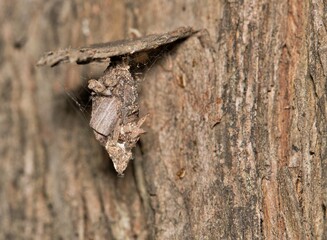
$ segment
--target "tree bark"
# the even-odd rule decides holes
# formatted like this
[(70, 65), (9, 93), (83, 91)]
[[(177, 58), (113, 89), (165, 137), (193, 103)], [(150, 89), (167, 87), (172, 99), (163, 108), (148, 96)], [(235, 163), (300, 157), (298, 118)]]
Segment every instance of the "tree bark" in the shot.
[[(0, 174), (0, 239), (326, 239), (327, 156), (326, 91), (327, 57), (325, 47), (327, 43), (325, 5), (323, 1), (264, 0), (242, 1), (148, 1), (138, 0), (110, 1), (54, 0), (15, 1), (0, 1), (0, 87), (2, 103), (0, 107)], [(201, 31), (159, 57), (145, 72), (140, 88), (140, 106), (142, 113), (150, 113), (146, 123), (146, 131), (134, 153), (135, 158), (128, 167), (123, 178), (118, 178), (104, 149), (97, 143), (89, 125), (89, 113), (77, 109), (88, 104), (87, 80), (100, 77), (107, 65), (102, 64), (86, 66), (64, 65), (53, 68), (35, 68), (36, 62), (44, 52), (62, 48), (77, 47), (131, 37), (130, 31), (143, 34), (168, 32), (180, 26), (190, 26)]]

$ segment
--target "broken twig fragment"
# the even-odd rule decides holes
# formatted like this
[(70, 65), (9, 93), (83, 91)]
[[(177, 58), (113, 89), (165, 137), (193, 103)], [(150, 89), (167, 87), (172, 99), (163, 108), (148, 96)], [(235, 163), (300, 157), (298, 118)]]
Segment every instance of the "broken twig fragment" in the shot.
[[(60, 63), (75, 62), (79, 64), (84, 64), (92, 62), (108, 62), (109, 64), (102, 77), (97, 80), (93, 79), (89, 80), (87, 87), (93, 91), (92, 104), (92, 109), (90, 125), (94, 131), (96, 138), (105, 148), (113, 162), (115, 170), (122, 175), (132, 157), (132, 150), (138, 141), (140, 136), (144, 131), (141, 127), (145, 120), (146, 116), (139, 118), (138, 94), (137, 89), (138, 83), (137, 79), (131, 71), (131, 65), (136, 62), (147, 60), (147, 54), (143, 57), (142, 52), (147, 53), (162, 46), (175, 42), (177, 40), (186, 38), (195, 33), (193, 29), (189, 27), (181, 27), (171, 32), (160, 34), (149, 35), (141, 38), (104, 43), (78, 49), (66, 49), (48, 53), (39, 60), (37, 66), (45, 65), (54, 66)], [(116, 58), (112, 61), (112, 57)]]

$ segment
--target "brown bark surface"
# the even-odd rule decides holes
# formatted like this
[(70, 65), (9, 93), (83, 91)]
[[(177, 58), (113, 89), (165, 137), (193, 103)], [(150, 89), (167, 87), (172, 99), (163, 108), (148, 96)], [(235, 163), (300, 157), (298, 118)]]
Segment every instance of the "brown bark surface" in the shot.
[[(162, 1), (121, 1), (43, 0), (23, 1), (0, 1), (0, 157), (0, 239), (326, 239), (327, 136), (326, 111), (327, 39), (325, 5), (324, 1), (264, 0), (242, 1), (186, 1), (182, 0)], [(88, 66), (69, 65), (52, 68), (36, 68), (36, 62), (43, 53), (51, 50), (82, 46), (131, 37), (130, 29), (137, 29), (141, 34), (164, 33), (180, 26), (190, 26), (196, 29), (202, 29), (201, 33), (189, 38), (171, 51), (162, 54), (146, 71), (140, 87), (140, 109), (149, 116), (145, 124), (147, 133), (143, 136), (124, 177), (118, 178), (106, 153), (96, 141), (88, 124), (89, 114), (79, 110), (72, 98), (82, 106), (88, 103), (87, 80), (100, 77), (107, 65), (95, 64)]]

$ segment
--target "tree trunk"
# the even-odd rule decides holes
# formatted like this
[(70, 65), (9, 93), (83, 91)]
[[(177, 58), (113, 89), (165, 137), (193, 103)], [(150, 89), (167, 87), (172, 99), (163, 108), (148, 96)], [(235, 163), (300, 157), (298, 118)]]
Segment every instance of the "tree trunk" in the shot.
[[(110, 1), (54, 0), (15, 1), (0, 1), (0, 89), (2, 102), (0, 108), (0, 174), (0, 239), (326, 239), (327, 140), (326, 107), (327, 41), (325, 3), (321, 1), (265, 0), (241, 1), (148, 1), (140, 0)], [(201, 31), (180, 44), (171, 51), (163, 53), (145, 72), (140, 88), (140, 107), (143, 114), (150, 113), (146, 123), (146, 131), (134, 153), (135, 160), (130, 163), (123, 178), (118, 178), (107, 154), (97, 142), (89, 126), (89, 109), (84, 109), (89, 103), (87, 80), (100, 77), (106, 64), (93, 64), (89, 66), (61, 65), (55, 68), (35, 68), (36, 60), (46, 51), (69, 47), (76, 47), (131, 37), (130, 32), (145, 34), (167, 32), (180, 26), (190, 26)]]

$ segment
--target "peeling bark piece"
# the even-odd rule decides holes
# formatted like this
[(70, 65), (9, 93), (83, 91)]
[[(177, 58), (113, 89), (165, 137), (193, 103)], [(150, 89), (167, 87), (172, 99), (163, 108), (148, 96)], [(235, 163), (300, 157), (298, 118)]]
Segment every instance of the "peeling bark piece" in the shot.
[(137, 52), (141, 52), (155, 49), (160, 46), (174, 42), (179, 39), (185, 38), (197, 32), (190, 27), (181, 27), (173, 31), (161, 34), (154, 34), (139, 38), (135, 39), (130, 39), (92, 45), (88, 47), (84, 47), (79, 49), (69, 49), (59, 50), (55, 52), (49, 52), (38, 61), (37, 65), (39, 66), (43, 65), (54, 66), (60, 63), (70, 63), (75, 62), (79, 64), (85, 64), (96, 61), (97, 62), (110, 62), (110, 58), (116, 56), (130, 55)]

